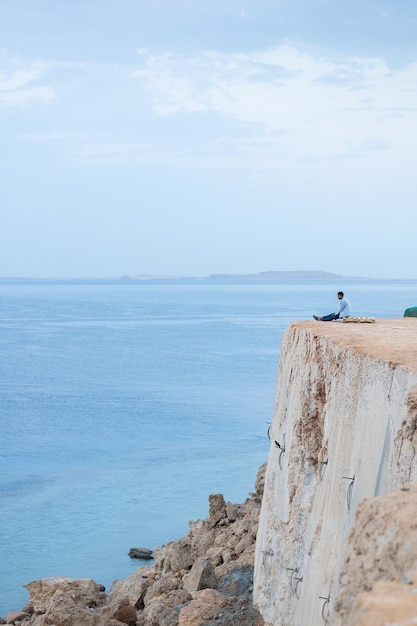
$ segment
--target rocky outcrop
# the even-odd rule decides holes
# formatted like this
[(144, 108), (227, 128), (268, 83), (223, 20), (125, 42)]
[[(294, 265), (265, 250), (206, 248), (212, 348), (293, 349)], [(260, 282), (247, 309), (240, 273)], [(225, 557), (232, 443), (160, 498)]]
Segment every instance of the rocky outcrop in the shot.
[(398, 598), (407, 595), (409, 606), (413, 596), (406, 580), (413, 578), (409, 572), (417, 569), (417, 539), (416, 535), (417, 487), (409, 483), (417, 480), (417, 332), (415, 320), (402, 318), (394, 320), (377, 320), (375, 324), (357, 324), (296, 322), (287, 329), (282, 342), (273, 421), (270, 429), (271, 445), (255, 557), (255, 603), (268, 626), (321, 626), (325, 623), (334, 626), (368, 624), (402, 624), (402, 622), (363, 621), (364, 611), (370, 613), (382, 592), (377, 583), (387, 582), (406, 586), (397, 590)]
[[(405, 486), (388, 494), (364, 501), (358, 506), (354, 524), (350, 532), (339, 579), (339, 591), (335, 606), (335, 613), (339, 622), (344, 624), (349, 620), (351, 624), (363, 624), (363, 618), (357, 622), (358, 614), (371, 615), (379, 604), (386, 609), (390, 605), (392, 613), (408, 597), (406, 602), (408, 611), (413, 607), (415, 622), (417, 617), (417, 482)], [(395, 613), (396, 624), (400, 624), (401, 614)], [(375, 616), (367, 623), (378, 623)], [(387, 598), (384, 605), (379, 601), (382, 597)], [(388, 601), (388, 590), (393, 595)], [(351, 611), (354, 604), (355, 610)]]
[(76, 604), (90, 608), (102, 605), (106, 599), (104, 586), (100, 585), (89, 579), (71, 579), (64, 577), (49, 577), (51, 578), (41, 579), (30, 583), (24, 586), (29, 591), (30, 597), (30, 605), (36, 613), (44, 613), (50, 604), (50, 599), (58, 591), (62, 592)]
[(384, 582), (380, 582), (376, 583), (372, 591), (359, 594), (354, 602), (346, 622), (344, 622), (345, 626), (412, 626), (416, 624), (417, 608), (416, 583), (417, 585), (417, 571), (408, 584), (401, 585), (396, 583)]
[(190, 532), (179, 540), (169, 543), (153, 552), (154, 564), (139, 568), (124, 581), (115, 581), (107, 595), (103, 587), (88, 579), (77, 580), (61, 577), (43, 579), (26, 584), (30, 596), (28, 606), (21, 611), (8, 613), (5, 623), (24, 626), (260, 626), (264, 623), (252, 602), (254, 549), (264, 484), (265, 465), (260, 468), (255, 485), (255, 492), (241, 504), (226, 503), (222, 494), (209, 495), (209, 516), (205, 519), (190, 523)]

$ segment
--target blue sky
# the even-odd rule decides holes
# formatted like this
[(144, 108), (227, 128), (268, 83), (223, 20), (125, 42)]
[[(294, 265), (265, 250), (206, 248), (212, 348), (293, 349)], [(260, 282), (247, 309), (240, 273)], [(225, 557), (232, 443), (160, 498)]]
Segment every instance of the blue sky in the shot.
[(139, 274), (203, 276), (214, 273), (250, 273), (272, 270), (324, 270), (346, 275), (417, 278), (415, 266), (417, 94), (417, 5), (414, 1), (259, 0), (0, 0), (0, 195), (3, 221), (0, 233), (0, 276), (108, 277)]

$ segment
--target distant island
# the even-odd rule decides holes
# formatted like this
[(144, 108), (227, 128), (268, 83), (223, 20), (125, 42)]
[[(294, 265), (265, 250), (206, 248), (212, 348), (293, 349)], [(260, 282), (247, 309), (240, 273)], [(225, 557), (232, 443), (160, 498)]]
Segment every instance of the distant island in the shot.
[(143, 274), (106, 277), (70, 277), (66, 278), (60, 277), (39, 278), (33, 277), (0, 277), (0, 283), (5, 284), (9, 283), (34, 284), (95, 284), (99, 283), (103, 284), (156, 283), (213, 283), (261, 283), (285, 281), (331, 281), (335, 282), (350, 281), (369, 281), (376, 282), (388, 280), (392, 281), (411, 280), (415, 282), (416, 278), (402, 279), (391, 279), (360, 276), (349, 276), (318, 270), (297, 270), (293, 271), (265, 271), (257, 273), (243, 274), (230, 274), (224, 273), (205, 276), (163, 275)]
[(321, 271), (301, 271), (266, 271), (254, 274), (214, 274), (207, 276), (200, 277), (184, 276), (172, 276), (144, 275), (124, 276), (120, 278), (123, 280), (151, 281), (160, 280), (189, 280), (210, 281), (214, 282), (219, 281), (268, 281), (293, 280), (372, 280), (363, 277), (351, 276), (345, 276), (329, 272)]

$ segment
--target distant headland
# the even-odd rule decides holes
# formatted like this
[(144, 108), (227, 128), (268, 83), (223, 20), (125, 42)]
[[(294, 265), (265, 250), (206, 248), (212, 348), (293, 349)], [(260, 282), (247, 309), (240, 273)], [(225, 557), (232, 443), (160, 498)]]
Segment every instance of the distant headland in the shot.
[(193, 280), (214, 282), (221, 281), (248, 281), (253, 282), (291, 280), (373, 280), (365, 277), (346, 276), (324, 271), (315, 271), (299, 270), (297, 271), (266, 271), (258, 273), (248, 274), (214, 274), (207, 276), (201, 276), (197, 277), (189, 276), (172, 276), (144, 275), (122, 276), (122, 280), (152, 281), (159, 280), (183, 280)]
[(239, 274), (218, 273), (205, 276), (179, 275), (140, 274), (119, 276), (63, 277), (54, 276), (48, 277), (0, 277), (1, 284), (96, 284), (163, 283), (186, 283), (190, 284), (219, 283), (262, 283), (288, 281), (301, 282), (316, 281), (341, 283), (348, 281), (369, 282), (390, 281), (416, 281), (416, 277), (405, 279), (362, 276), (351, 276), (318, 270), (305, 270), (283, 271), (277, 270), (275, 271), (265, 271), (257, 273)]

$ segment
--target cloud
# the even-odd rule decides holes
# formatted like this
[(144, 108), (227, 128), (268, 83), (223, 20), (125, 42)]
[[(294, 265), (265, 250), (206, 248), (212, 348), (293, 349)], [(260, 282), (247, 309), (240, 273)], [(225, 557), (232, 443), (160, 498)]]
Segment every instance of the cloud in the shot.
[[(59, 119), (71, 119), (72, 130), (66, 130), (26, 125), (26, 132), (16, 135), (20, 141), (61, 142), (64, 150), (73, 149), (73, 154), (89, 161), (161, 164), (186, 168), (246, 169), (258, 173), (263, 170), (270, 173), (308, 172), (308, 177), (316, 165), (322, 179), (344, 163), (352, 167), (367, 167), (375, 164), (387, 172), (390, 167), (409, 168), (415, 157), (415, 149), (410, 140), (410, 132), (417, 124), (417, 62), (393, 69), (382, 58), (337, 56), (321, 48), (308, 48), (288, 43), (275, 48), (251, 53), (230, 53), (206, 51), (186, 56), (170, 52), (158, 53), (145, 49), (137, 50), (140, 60), (137, 65), (100, 63), (83, 64), (33, 61), (9, 63), (9, 70), (0, 75), (0, 105), (21, 106), (33, 102), (49, 102), (56, 97)], [(59, 100), (55, 93), (54, 84), (59, 86)], [(66, 146), (67, 142), (78, 142), (79, 146)]]
[(20, 133), (16, 135), (17, 139), (22, 140), (33, 141), (37, 142), (52, 141), (64, 141), (69, 140), (84, 141), (89, 139), (88, 135), (85, 135), (71, 131), (63, 131), (59, 132), (31, 133)]
[(92, 143), (84, 145), (81, 151), (82, 154), (87, 156), (100, 157), (104, 160), (115, 161), (132, 160), (132, 156), (137, 159), (141, 159), (150, 154), (151, 146), (147, 144), (129, 143), (112, 143)]
[[(141, 49), (141, 65), (133, 71), (133, 76), (150, 96), (154, 115), (164, 117), (185, 113), (195, 115), (212, 114), (241, 125), (242, 135), (264, 137), (272, 148), (271, 136), (275, 135), (275, 152), (294, 160), (342, 158), (381, 152), (377, 147), (401, 151), (408, 142), (410, 130), (417, 122), (417, 62), (392, 70), (382, 58), (353, 57), (337, 58), (321, 49), (306, 49), (287, 43), (274, 49), (253, 53), (224, 53), (209, 51), (190, 57), (171, 54), (155, 54)], [(240, 146), (248, 152), (249, 142)]]
[(47, 103), (55, 98), (55, 93), (53, 87), (46, 85), (32, 85), (42, 80), (50, 68), (50, 64), (40, 61), (36, 61), (25, 63), (18, 61), (12, 61), (10, 64), (7, 60), (3, 60), (3, 65), (11, 65), (12, 67), (4, 69), (0, 73), (0, 105), (6, 106), (19, 107), (23, 106), (31, 102), (36, 102)]

